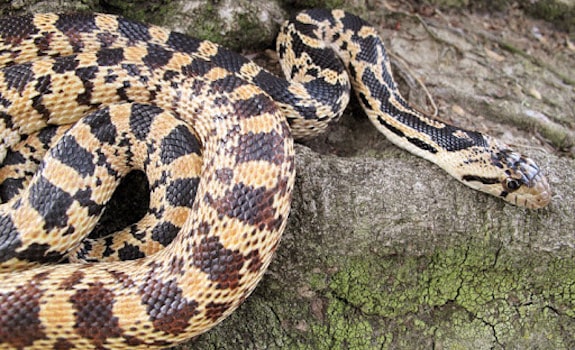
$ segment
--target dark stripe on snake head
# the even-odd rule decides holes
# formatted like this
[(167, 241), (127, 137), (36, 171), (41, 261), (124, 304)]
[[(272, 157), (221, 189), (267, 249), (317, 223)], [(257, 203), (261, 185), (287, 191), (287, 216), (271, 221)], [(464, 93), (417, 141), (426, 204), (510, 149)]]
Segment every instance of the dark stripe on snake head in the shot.
[(161, 144), (160, 159), (163, 164), (169, 164), (181, 157), (186, 155), (193, 154), (201, 155), (201, 147), (195, 135), (184, 125), (179, 125), (171, 130), (169, 134), (162, 139)]
[[(39, 313), (41, 309), (41, 299), (44, 293), (40, 285), (47, 278), (47, 273), (42, 273), (34, 276), (28, 281), (11, 292), (0, 294), (0, 305), (2, 305), (4, 314), (0, 318), (0, 344), (6, 344), (12, 347), (21, 349), (27, 346), (31, 346), (35, 341), (48, 339), (46, 335), (43, 331), (44, 327), (41, 322)], [(6, 317), (6, 315), (11, 315), (11, 317)]]
[(95, 170), (94, 157), (92, 153), (83, 147), (77, 142), (75, 137), (71, 135), (64, 135), (57, 144), (50, 152), (53, 158), (57, 159), (62, 163), (72, 168), (73, 169), (84, 178), (94, 175)]
[(480, 182), (480, 183), (489, 185), (493, 184), (497, 184), (501, 182), (498, 178), (484, 177), (479, 176), (475, 175), (466, 175), (462, 176), (462, 181), (469, 182)]
[(90, 283), (88, 288), (78, 289), (75, 294), (71, 295), (69, 299), (72, 305), (75, 310), (74, 314), (75, 318), (74, 328), (77, 333), (82, 337), (90, 340), (92, 344), (99, 348), (105, 348), (103, 346), (108, 338), (117, 338), (123, 335), (123, 331), (119, 325), (118, 317), (114, 315), (113, 305), (115, 297), (114, 292), (106, 288), (103, 283), (99, 282)]
[(218, 237), (211, 236), (202, 238), (199, 244), (194, 243), (192, 248), (193, 258), (193, 265), (208, 275), (209, 280), (217, 282), (216, 288), (221, 289), (234, 289), (238, 287), (241, 277), (240, 272), (245, 262), (244, 256), (237, 250), (232, 250), (228, 249), (219, 241)]
[(186, 207), (191, 208), (193, 204), (196, 194), (197, 189), (199, 182), (199, 178), (196, 177), (192, 178), (177, 179), (171, 182), (166, 188), (166, 192), (165, 196), (167, 200), (171, 205), (175, 206)]
[(142, 300), (142, 304), (146, 305), (146, 311), (156, 330), (165, 332), (173, 335), (177, 335), (185, 331), (190, 319), (199, 313), (197, 309), (198, 303), (193, 300), (189, 300), (184, 297), (181, 289), (174, 279), (164, 281), (156, 278), (159, 275), (156, 270), (160, 267), (152, 262), (150, 271), (147, 275), (139, 290)]

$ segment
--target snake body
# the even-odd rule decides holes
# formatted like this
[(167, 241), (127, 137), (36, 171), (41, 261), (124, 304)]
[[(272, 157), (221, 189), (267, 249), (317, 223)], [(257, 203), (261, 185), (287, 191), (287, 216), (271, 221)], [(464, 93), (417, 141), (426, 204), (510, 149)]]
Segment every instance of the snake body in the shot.
[[(373, 124), (395, 144), (439, 165), (461, 182), (519, 205), (535, 208), (545, 206), (551, 197), (549, 187), (537, 164), (490, 137), (440, 122), (418, 112), (402, 98), (393, 79), (384, 46), (375, 29), (360, 18), (338, 10), (311, 10), (302, 12), (282, 26), (278, 39), (278, 52), (286, 79), (277, 77), (247, 59), (210, 42), (105, 14), (43, 14), (4, 18), (0, 22), (0, 159), (5, 167), (0, 179), (16, 188), (0, 191), (5, 203), (0, 206), (0, 348), (74, 349), (150, 348), (171, 346), (208, 330), (232, 312), (252, 292), (267, 267), (286, 224), (294, 180), (293, 138), (312, 137), (340, 117), (349, 99), (350, 85)], [(146, 217), (116, 237), (84, 239), (96, 224), (120, 179), (132, 169), (143, 169), (150, 184), (151, 208)], [(39, 166), (33, 177), (28, 176), (34, 166)], [(56, 264), (65, 258), (74, 263)]]

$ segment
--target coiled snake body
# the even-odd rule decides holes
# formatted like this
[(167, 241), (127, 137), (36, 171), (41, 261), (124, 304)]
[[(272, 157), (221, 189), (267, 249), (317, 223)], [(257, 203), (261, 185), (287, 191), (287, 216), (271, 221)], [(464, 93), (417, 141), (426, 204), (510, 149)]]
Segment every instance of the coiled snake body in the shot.
[[(0, 26), (0, 128), (4, 186), (13, 185), (1, 193), (6, 202), (0, 206), (0, 348), (84, 348), (167, 347), (206, 331), (227, 316), (251, 293), (270, 261), (286, 223), (294, 179), (293, 138), (309, 137), (324, 130), (329, 122), (338, 118), (348, 102), (351, 84), (372, 123), (394, 143), (437, 164), (463, 183), (517, 204), (535, 208), (546, 205), (551, 195), (547, 182), (534, 162), (487, 136), (442, 123), (417, 112), (401, 97), (393, 80), (383, 44), (375, 29), (359, 18), (341, 11), (313, 10), (303, 12), (282, 27), (278, 40), (278, 51), (287, 80), (275, 76), (242, 57), (212, 43), (110, 15), (94, 14), (45, 14), (1, 19)], [(117, 236), (84, 240), (98, 220), (120, 179), (132, 169), (142, 169), (149, 178), (151, 207), (146, 217)], [(29, 173), (39, 162), (38, 171), (31, 179)], [(66, 258), (74, 264), (56, 264)]]

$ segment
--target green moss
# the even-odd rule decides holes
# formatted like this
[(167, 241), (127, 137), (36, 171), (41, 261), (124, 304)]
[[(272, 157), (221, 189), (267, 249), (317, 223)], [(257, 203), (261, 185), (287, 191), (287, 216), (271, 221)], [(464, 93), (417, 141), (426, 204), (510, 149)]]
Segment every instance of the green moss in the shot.
[(220, 43), (223, 41), (223, 36), (221, 32), (222, 24), (217, 13), (217, 11), (209, 2), (207, 4), (196, 9), (193, 16), (195, 20), (188, 29), (188, 34), (201, 39), (209, 40), (213, 42)]
[[(360, 314), (357, 313), (352, 306), (341, 300), (331, 297), (329, 301), (329, 305), (326, 311), (326, 315), (328, 322), (324, 324), (315, 324), (311, 326), (311, 332), (313, 344), (312, 348), (319, 349), (358, 349), (356, 350), (379, 348), (386, 343), (386, 335), (378, 335), (371, 323)], [(306, 345), (300, 344), (297, 348), (308, 348), (312, 345), (308, 343)]]
[(431, 1), (427, 1), (432, 5), (433, 5), (441, 7), (465, 7), (469, 4), (469, 0), (429, 0)]
[(560, 28), (572, 31), (575, 30), (575, 6), (573, 2), (569, 3), (565, 1), (551, 0), (543, 0), (539, 1), (521, 1), (522, 5), (525, 7), (526, 11), (535, 17), (544, 19), (555, 24)]
[(165, 24), (166, 19), (170, 17), (170, 13), (174, 12), (174, 5), (170, 5), (171, 1), (165, 0), (107, 0), (105, 7), (105, 11), (108, 12), (117, 13), (131, 19), (147, 23), (152, 23), (157, 25), (161, 25)]
[(217, 7), (210, 5), (206, 5), (194, 10), (193, 22), (189, 26), (187, 32), (194, 37), (211, 41), (222, 45), (232, 50), (237, 51), (248, 48), (261, 48), (270, 44), (273, 40), (275, 28), (267, 28), (266, 23), (262, 23), (257, 17), (257, 11), (250, 11), (248, 10), (244, 13), (235, 13), (233, 19), (221, 19)]
[(350, 261), (349, 265), (332, 277), (330, 287), (336, 297), (343, 299), (356, 306), (365, 314), (389, 317), (398, 317), (417, 310), (419, 297), (424, 290), (418, 289), (417, 275), (412, 272), (417, 270), (417, 262), (414, 258), (403, 261), (398, 261), (383, 259), (360, 257)]
[[(311, 326), (314, 339), (322, 339), (319, 348), (340, 348), (345, 344), (353, 344), (354, 349), (380, 347), (386, 344), (394, 346), (436, 343), (451, 349), (491, 348), (495, 345), (522, 344), (527, 347), (534, 343), (543, 348), (562, 348), (575, 341), (571, 332), (575, 327), (575, 261), (538, 255), (534, 257), (519, 256), (491, 243), (474, 241), (467, 247), (458, 247), (439, 251), (430, 257), (394, 258), (377, 258), (366, 256), (350, 258), (330, 278), (323, 293), (327, 301), (325, 321)], [(311, 280), (314, 288), (322, 288), (317, 275)]]
[(283, 0), (284, 5), (285, 7), (302, 8), (343, 8), (345, 1), (343, 0), (298, 0), (292, 1), (294, 0)]

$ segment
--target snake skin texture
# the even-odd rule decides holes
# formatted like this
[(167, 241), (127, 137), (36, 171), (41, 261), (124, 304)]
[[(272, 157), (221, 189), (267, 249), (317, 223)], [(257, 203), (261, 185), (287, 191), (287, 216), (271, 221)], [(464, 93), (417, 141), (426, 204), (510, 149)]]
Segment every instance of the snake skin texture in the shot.
[[(212, 328), (230, 314), (248, 297), (262, 277), (278, 245), (288, 217), (295, 175), (293, 138), (313, 137), (339, 118), (348, 103), (352, 86), (373, 125), (395, 144), (434, 163), (465, 184), (518, 205), (539, 209), (550, 201), (551, 189), (535, 162), (486, 135), (449, 125), (419, 113), (402, 98), (392, 77), (389, 60), (375, 28), (356, 16), (337, 10), (308, 10), (299, 14), (282, 26), (278, 38), (278, 52), (286, 79), (277, 77), (245, 58), (215, 44), (156, 27), (105, 14), (42, 14), (0, 19), (0, 162), (0, 183), (0, 349), (85, 349), (162, 348), (180, 343)], [(96, 226), (121, 179), (134, 169), (144, 172), (149, 182), (150, 208), (141, 220), (113, 234), (86, 238)]]

